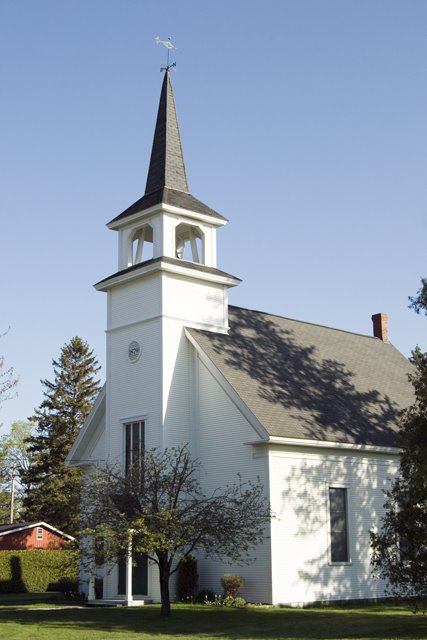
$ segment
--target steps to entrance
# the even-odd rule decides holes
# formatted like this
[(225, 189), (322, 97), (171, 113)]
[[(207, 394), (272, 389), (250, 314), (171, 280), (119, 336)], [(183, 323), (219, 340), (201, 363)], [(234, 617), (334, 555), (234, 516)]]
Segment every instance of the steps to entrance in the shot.
[(101, 599), (91, 600), (86, 603), (86, 607), (126, 607), (134, 607), (143, 606), (146, 604), (152, 604), (151, 600), (133, 598), (130, 602), (123, 599)]

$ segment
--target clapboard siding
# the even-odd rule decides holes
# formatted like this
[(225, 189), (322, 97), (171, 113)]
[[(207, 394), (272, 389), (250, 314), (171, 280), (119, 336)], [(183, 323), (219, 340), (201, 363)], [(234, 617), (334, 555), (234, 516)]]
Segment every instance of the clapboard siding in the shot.
[(108, 295), (110, 296), (110, 316), (108, 329), (113, 329), (140, 322), (159, 316), (161, 312), (161, 274), (153, 274), (147, 276), (142, 280), (134, 281), (112, 289)]
[[(270, 480), (272, 509), (276, 516), (271, 525), (272, 533), (273, 603), (297, 604), (323, 600), (360, 599), (384, 596), (384, 583), (372, 579), (370, 563), (370, 542), (369, 533), (374, 527), (379, 528), (384, 502), (384, 490), (388, 485), (388, 478), (396, 472), (397, 459), (358, 453), (351, 454), (318, 452), (313, 453), (290, 447), (283, 451), (274, 450), (270, 452)], [(350, 562), (346, 564), (330, 564), (328, 492), (331, 485), (347, 487)]]
[(181, 322), (173, 320), (165, 319), (163, 324), (163, 430), (165, 447), (181, 446), (190, 443), (191, 437), (190, 410), (190, 375), (189, 360), (190, 346), (184, 334)]
[(183, 325), (209, 329), (215, 329), (215, 327), (222, 329), (226, 327), (228, 310), (227, 297), (223, 286), (194, 281), (187, 278), (181, 278), (168, 273), (163, 280), (163, 312), (164, 316), (181, 320)]
[[(239, 472), (243, 481), (260, 479), (264, 486), (267, 502), (268, 488), (268, 479), (267, 456), (254, 456), (253, 447), (244, 443), (259, 438), (231, 399), (201, 361), (197, 360), (198, 377), (197, 394), (199, 429), (199, 455), (202, 465), (200, 478), (205, 491), (209, 493), (218, 487), (223, 487), (228, 483), (237, 483)], [(220, 577), (225, 573), (238, 573), (244, 577), (245, 585), (240, 594), (248, 600), (258, 602), (269, 602), (271, 598), (270, 589), (270, 558), (268, 541), (254, 550), (255, 561), (251, 565), (239, 566), (200, 558), (200, 578), (201, 588), (221, 593)], [(270, 534), (267, 527), (266, 538)]]
[[(21, 531), (16, 531), (0, 536), (0, 550), (23, 550), (38, 549), (43, 550), (50, 549), (61, 548), (68, 544), (69, 540), (42, 525), (32, 527), (28, 527)], [(42, 533), (38, 538), (38, 529)]]
[[(123, 460), (123, 423), (131, 419), (142, 418), (146, 419), (146, 447), (161, 446), (162, 437), (161, 432), (161, 397), (162, 393), (161, 374), (161, 325), (160, 320), (144, 322), (110, 333), (107, 340), (110, 359), (110, 373), (107, 392), (107, 439), (108, 445), (107, 456), (110, 462), (119, 462)], [(141, 347), (141, 355), (138, 361), (132, 363), (128, 357), (128, 345), (134, 340), (138, 341)]]

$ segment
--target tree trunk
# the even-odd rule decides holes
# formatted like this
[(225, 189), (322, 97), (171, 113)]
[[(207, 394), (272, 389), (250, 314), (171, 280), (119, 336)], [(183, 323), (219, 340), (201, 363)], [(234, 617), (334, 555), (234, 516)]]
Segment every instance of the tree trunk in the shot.
[(160, 614), (162, 617), (166, 617), (170, 616), (171, 610), (170, 600), (169, 585), (170, 571), (169, 562), (166, 554), (162, 555), (159, 559), (159, 575), (160, 581), (161, 603), (161, 609)]

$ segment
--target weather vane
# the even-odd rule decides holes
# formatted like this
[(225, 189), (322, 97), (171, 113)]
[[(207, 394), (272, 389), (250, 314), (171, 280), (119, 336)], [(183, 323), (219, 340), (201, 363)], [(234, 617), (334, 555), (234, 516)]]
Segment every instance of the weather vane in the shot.
[(176, 62), (171, 63), (169, 62), (170, 52), (173, 49), (177, 50), (176, 49), (175, 45), (171, 42), (171, 37), (166, 40), (161, 40), (159, 36), (156, 36), (155, 41), (158, 44), (162, 44), (167, 50), (167, 61), (166, 65), (161, 65), (160, 71), (168, 71), (172, 68), (176, 68)]

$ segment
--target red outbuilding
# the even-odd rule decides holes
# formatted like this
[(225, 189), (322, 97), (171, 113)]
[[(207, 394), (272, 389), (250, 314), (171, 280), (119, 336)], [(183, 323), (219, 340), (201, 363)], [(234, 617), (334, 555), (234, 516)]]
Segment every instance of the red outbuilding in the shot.
[(0, 524), (0, 550), (17, 550), (40, 549), (51, 549), (60, 548), (66, 545), (75, 538), (44, 522), (36, 522), (34, 523), (27, 523), (5, 524)]

